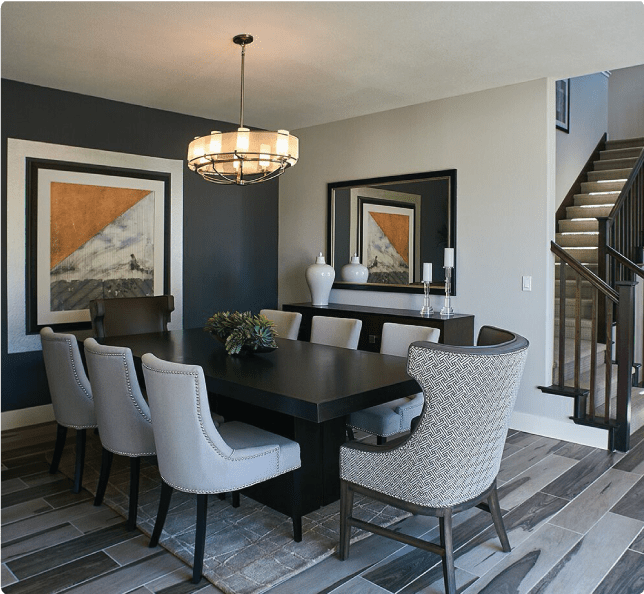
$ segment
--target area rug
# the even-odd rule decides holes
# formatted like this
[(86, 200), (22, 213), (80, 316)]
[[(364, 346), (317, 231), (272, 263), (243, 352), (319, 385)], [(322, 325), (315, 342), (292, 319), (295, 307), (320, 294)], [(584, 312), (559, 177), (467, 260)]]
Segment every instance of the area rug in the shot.
[[(232, 508), (230, 496), (224, 501), (214, 495), (208, 498), (208, 516), (203, 574), (215, 586), (228, 594), (259, 594), (301, 572), (335, 553), (339, 540), (339, 501), (324, 507), (303, 517), (303, 538), (301, 543), (294, 542), (292, 534), (292, 522), (290, 518), (242, 495), (240, 508)], [(193, 560), (196, 510), (196, 496), (174, 490), (171, 505), (159, 544), (192, 567)], [(161, 483), (155, 457), (141, 459), (139, 501), (137, 525), (144, 534), (151, 535), (156, 517)], [(124, 517), (128, 515), (129, 487), (129, 459), (115, 455), (104, 503)], [(355, 495), (354, 516), (384, 526), (388, 526), (410, 515), (401, 510)], [(94, 495), (100, 470), (101, 448), (98, 436), (88, 431), (83, 486)], [(68, 477), (73, 477), (75, 456), (73, 436), (64, 451), (59, 470)], [(369, 536), (367, 532), (354, 530), (353, 542)]]

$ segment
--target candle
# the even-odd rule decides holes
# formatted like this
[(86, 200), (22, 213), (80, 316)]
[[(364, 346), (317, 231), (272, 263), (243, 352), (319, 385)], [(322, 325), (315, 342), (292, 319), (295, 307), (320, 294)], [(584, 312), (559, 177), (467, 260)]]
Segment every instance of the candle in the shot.
[(454, 268), (454, 248), (445, 248), (444, 253), (444, 267)]
[(422, 282), (427, 283), (431, 283), (432, 281), (432, 263), (424, 263), (423, 266), (423, 271)]

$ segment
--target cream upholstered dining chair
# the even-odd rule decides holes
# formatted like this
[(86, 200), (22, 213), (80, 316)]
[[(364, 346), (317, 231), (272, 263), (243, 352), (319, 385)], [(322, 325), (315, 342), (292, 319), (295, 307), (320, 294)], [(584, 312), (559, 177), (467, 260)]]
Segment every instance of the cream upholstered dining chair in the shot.
[[(349, 420), (350, 435), (352, 439), (353, 428), (377, 436), (377, 443), (381, 445), (386, 443), (387, 437), (410, 430), (411, 420), (420, 415), (424, 401), (423, 393), (421, 392), (413, 396), (402, 398), (352, 413)], [(407, 357), (409, 346), (412, 342), (420, 341), (437, 343), (440, 335), (440, 329), (420, 326), (391, 323), (384, 323), (382, 333), (380, 354)]]
[(298, 312), (288, 312), (279, 310), (267, 309), (262, 309), (259, 313), (275, 323), (275, 329), (279, 337), (297, 341), (302, 318), (302, 314)]
[(230, 422), (215, 426), (209, 413), (209, 406), (203, 370), (200, 366), (179, 364), (164, 361), (151, 354), (144, 354), (142, 359), (162, 486), (157, 518), (150, 542), (150, 547), (157, 546), (168, 510), (173, 489), (197, 494), (197, 515), (193, 572), (193, 584), (200, 581), (203, 567), (208, 495), (236, 491), (290, 472), (291, 494), (291, 512), (295, 542), (302, 540), (301, 509), (296, 482), (299, 478), (299, 472), (293, 472), (301, 466), (299, 443), (241, 422)]
[(97, 338), (166, 331), (174, 306), (174, 297), (170, 295), (100, 299), (92, 300), (89, 305), (92, 327)]
[(109, 477), (114, 454), (130, 457), (129, 511), (127, 524), (129, 529), (136, 529), (140, 464), (141, 457), (155, 455), (156, 451), (148, 404), (143, 397), (136, 374), (132, 354), (130, 348), (100, 345), (94, 338), (88, 338), (83, 342), (90, 381), (93, 392), (102, 450), (101, 470), (95, 498), (94, 505), (99, 506), (103, 500)]
[(313, 316), (312, 321), (310, 342), (320, 344), (356, 350), (358, 345), (362, 324), (361, 320), (349, 318), (341, 318), (322, 316)]
[(82, 362), (76, 337), (71, 334), (56, 333), (49, 327), (45, 327), (40, 332), (43, 356), (57, 427), (57, 435), (54, 453), (49, 472), (53, 474), (57, 472), (65, 444), (68, 427), (76, 429), (76, 451), (75, 474), (72, 492), (79, 493), (81, 489), (84, 465), (86, 429), (97, 427), (92, 390)]
[[(477, 506), (490, 512), (504, 552), (511, 551), (500, 510), (496, 482), (509, 421), (516, 398), (528, 351), (528, 341), (520, 335), (484, 326), (479, 335), (479, 346), (467, 347), (415, 342), (410, 346), (407, 366), (408, 372), (422, 387), (426, 399), (420, 418), (410, 435), (381, 446), (355, 442), (345, 443), (340, 449), (341, 506), (339, 555), (342, 560), (348, 558), (351, 526), (361, 528), (441, 555), (446, 594), (456, 594), (452, 529), (452, 517), (455, 512)], [(417, 514), (439, 517), (440, 545), (367, 523), (352, 516), (353, 498), (355, 492)]]

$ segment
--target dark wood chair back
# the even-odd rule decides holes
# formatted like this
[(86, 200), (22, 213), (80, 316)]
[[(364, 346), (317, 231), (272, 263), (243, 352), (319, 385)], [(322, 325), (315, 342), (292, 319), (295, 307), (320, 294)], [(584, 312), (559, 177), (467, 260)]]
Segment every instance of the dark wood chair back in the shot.
[(166, 331), (174, 306), (174, 299), (172, 295), (125, 298), (97, 299), (90, 302), (90, 313), (93, 330), (97, 338), (154, 332)]

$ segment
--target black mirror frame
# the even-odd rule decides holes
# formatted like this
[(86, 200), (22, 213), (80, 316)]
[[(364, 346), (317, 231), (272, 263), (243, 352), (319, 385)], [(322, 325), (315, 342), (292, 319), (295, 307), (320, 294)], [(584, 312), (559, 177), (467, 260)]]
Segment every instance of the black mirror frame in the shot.
[[(448, 226), (449, 237), (447, 246), (456, 249), (456, 206), (457, 188), (456, 169), (449, 169), (415, 174), (409, 174), (376, 178), (370, 178), (331, 183), (327, 184), (328, 188), (327, 219), (327, 253), (329, 260), (329, 264), (335, 268), (333, 244), (334, 239), (332, 232), (333, 227), (332, 223), (334, 191), (338, 189), (346, 189), (357, 187), (430, 180), (434, 178), (450, 178), (449, 191)], [(405, 293), (423, 293), (423, 286), (420, 282), (407, 285), (391, 284), (359, 283), (336, 282), (332, 285), (334, 289), (378, 291)], [(445, 290), (444, 283), (433, 283), (430, 292), (434, 294), (443, 294)], [(452, 271), (451, 289), (450, 294), (456, 296), (456, 266)]]

